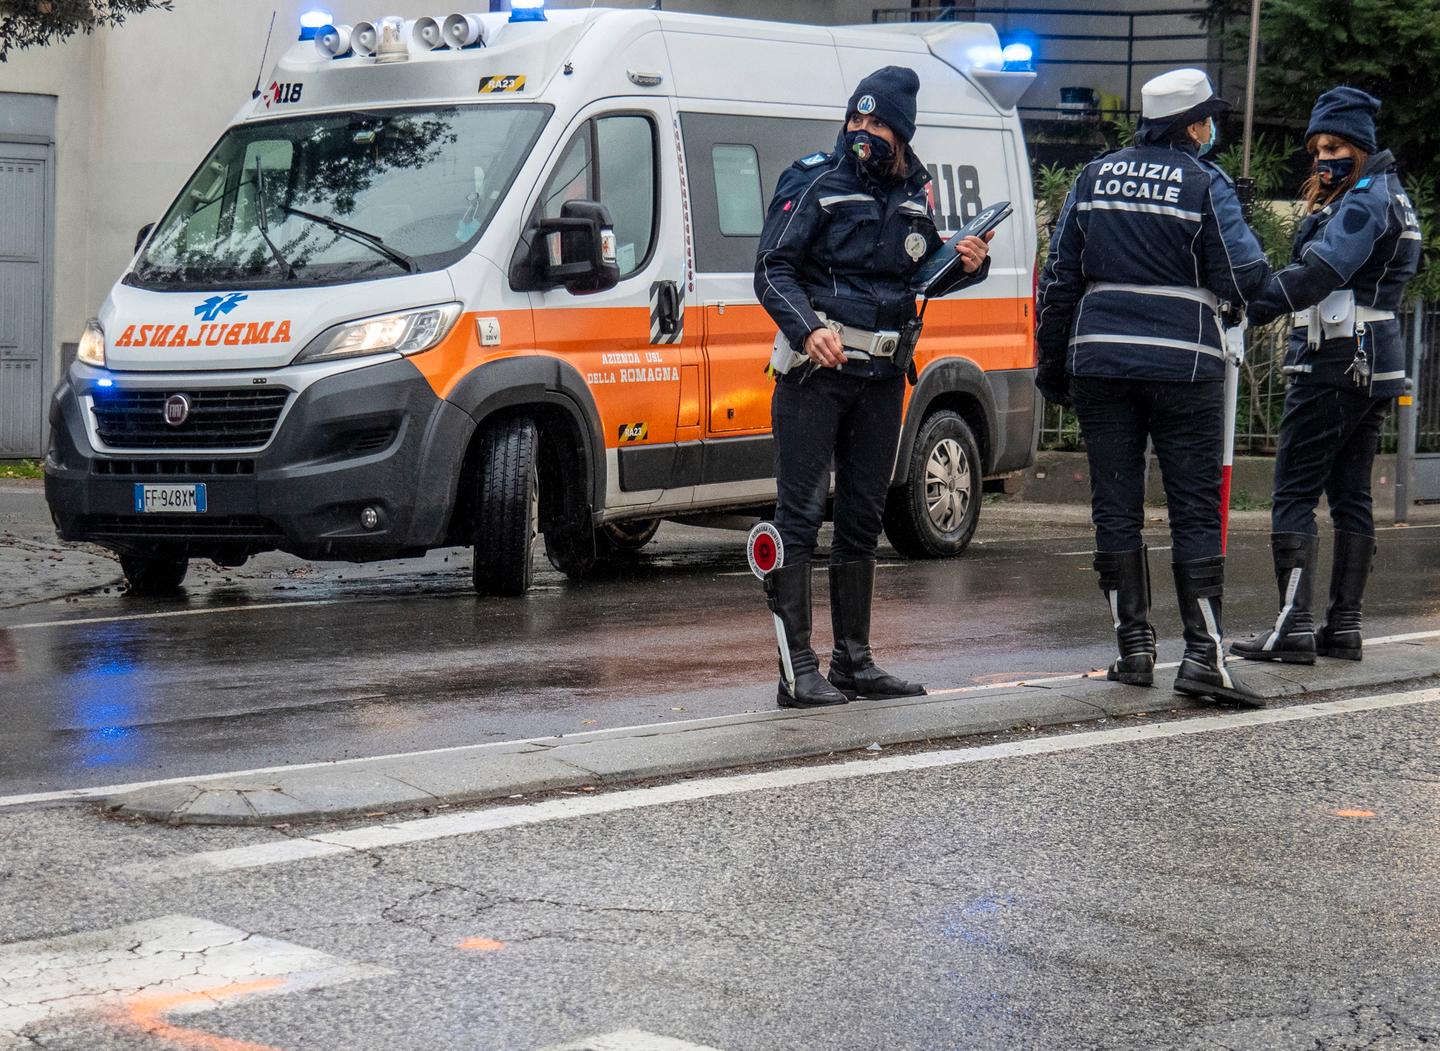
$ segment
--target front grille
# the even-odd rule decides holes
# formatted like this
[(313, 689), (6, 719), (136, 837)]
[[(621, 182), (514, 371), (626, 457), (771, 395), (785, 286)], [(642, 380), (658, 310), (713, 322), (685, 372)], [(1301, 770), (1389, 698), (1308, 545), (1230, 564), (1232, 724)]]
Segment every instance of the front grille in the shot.
[(255, 461), (250, 459), (209, 460), (151, 459), (142, 460), (122, 459), (96, 459), (93, 463), (93, 472), (98, 475), (133, 478), (184, 477), (246, 477), (255, 475)]
[[(94, 395), (93, 406), (99, 436), (106, 446), (114, 448), (244, 448), (262, 446), (269, 440), (290, 392), (279, 388), (241, 388), (237, 389), (165, 390), (114, 390)], [(167, 423), (164, 408), (167, 398), (182, 392), (190, 403), (189, 415), (181, 425)]]
[(284, 536), (271, 520), (257, 516), (227, 516), (150, 514), (133, 516), (105, 515), (82, 516), (78, 532), (91, 537), (144, 537), (158, 539), (170, 538), (239, 541), (274, 541)]

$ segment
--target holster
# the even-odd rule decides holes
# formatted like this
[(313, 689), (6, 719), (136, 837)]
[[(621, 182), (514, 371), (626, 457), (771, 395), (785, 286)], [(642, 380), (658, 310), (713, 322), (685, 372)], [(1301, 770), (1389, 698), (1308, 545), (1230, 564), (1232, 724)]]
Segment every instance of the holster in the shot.
[(916, 384), (918, 377), (914, 362), (914, 358), (923, 327), (923, 320), (917, 317), (905, 322), (900, 329), (900, 336), (893, 359), (894, 363), (906, 376), (909, 384)]

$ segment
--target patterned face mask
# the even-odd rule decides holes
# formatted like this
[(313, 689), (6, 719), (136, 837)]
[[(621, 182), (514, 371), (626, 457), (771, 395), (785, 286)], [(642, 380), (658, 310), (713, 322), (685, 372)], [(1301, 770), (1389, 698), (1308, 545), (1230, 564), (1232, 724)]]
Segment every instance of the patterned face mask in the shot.
[(1341, 183), (1351, 175), (1355, 166), (1355, 159), (1351, 156), (1331, 159), (1317, 159), (1314, 165), (1316, 173), (1321, 177), (1322, 181), (1331, 186)]
[(894, 160), (894, 152), (891, 146), (882, 139), (864, 131), (846, 131), (844, 139), (846, 151), (854, 155), (865, 173), (873, 177), (879, 177), (890, 170)]

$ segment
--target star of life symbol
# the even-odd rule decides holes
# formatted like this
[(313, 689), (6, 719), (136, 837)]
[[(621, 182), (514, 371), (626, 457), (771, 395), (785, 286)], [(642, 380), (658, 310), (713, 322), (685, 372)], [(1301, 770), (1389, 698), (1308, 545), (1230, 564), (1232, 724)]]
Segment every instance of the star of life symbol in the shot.
[(217, 295), (210, 297), (194, 308), (194, 314), (207, 322), (213, 321), (219, 316), (223, 314), (227, 315), (232, 311), (243, 301), (249, 299), (247, 295), (239, 293), (231, 293), (226, 295)]
[(863, 96), (858, 100), (856, 108), (860, 114), (869, 114), (875, 111), (876, 107), (876, 99), (871, 95), (868, 94)]

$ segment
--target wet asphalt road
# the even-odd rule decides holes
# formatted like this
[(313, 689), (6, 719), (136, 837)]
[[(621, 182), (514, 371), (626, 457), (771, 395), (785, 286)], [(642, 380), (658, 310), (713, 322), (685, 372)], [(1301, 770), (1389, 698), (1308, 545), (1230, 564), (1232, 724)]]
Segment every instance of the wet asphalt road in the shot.
[[(1232, 713), (1221, 729), (1157, 740), (1153, 720), (1071, 739), (1073, 749), (898, 772), (889, 753), (858, 761), (862, 777), (797, 785), (770, 780), (737, 794), (642, 806), (639, 791), (602, 792), (588, 800), (616, 810), (309, 859), (267, 864), (255, 853), (299, 845), (277, 829), (179, 829), (101, 819), (82, 809), (0, 813), (0, 842), (21, 843), (0, 871), (0, 1023), (0, 1047), (75, 1051), (195, 1048), (199, 1051), (524, 1051), (622, 1048), (626, 1051), (947, 1051), (1037, 1049), (1153, 1051), (1411, 1051), (1440, 1044), (1440, 771), (1440, 702), (1429, 701), (1260, 726)], [(252, 868), (185, 873), (194, 854), (221, 849), (248, 851)], [(54, 1012), (19, 1028), (6, 999)], [(586, 1040), (628, 1029), (688, 1042)], [(179, 933), (147, 940), (117, 927), (140, 922)]]
[[(522, 600), (478, 599), (470, 589), (467, 551), (438, 552), (422, 560), (363, 566), (303, 563), (285, 556), (264, 556), (235, 571), (196, 563), (183, 598), (139, 600), (120, 593), (118, 566), (96, 550), (64, 549), (53, 539), (38, 484), (0, 484), (0, 796), (390, 753), (736, 713), (773, 706), (774, 640), (757, 583), (745, 568), (742, 533), (666, 526), (633, 564), (603, 580), (575, 585), (545, 566), (536, 589)], [(909, 563), (882, 549), (873, 637), (883, 661), (937, 689), (1086, 670), (1103, 664), (1112, 653), (1108, 619), (1090, 569), (1091, 534), (1082, 508), (994, 503), (985, 508), (976, 541), (963, 559)], [(1385, 529), (1366, 613), (1372, 635), (1440, 628), (1440, 517), (1418, 515), (1410, 530)], [(1264, 513), (1241, 515), (1232, 542), (1226, 617), (1231, 635), (1256, 629), (1275, 615)], [(1162, 660), (1179, 657), (1178, 624), (1164, 549), (1151, 554)], [(817, 649), (828, 644), (823, 574), (816, 577)], [(1158, 522), (1150, 535), (1152, 550), (1169, 543)]]

